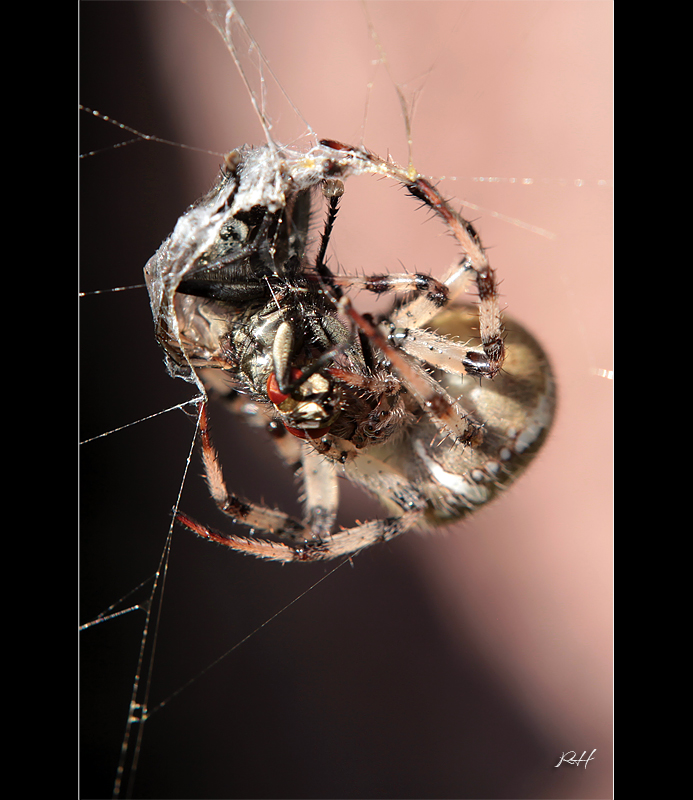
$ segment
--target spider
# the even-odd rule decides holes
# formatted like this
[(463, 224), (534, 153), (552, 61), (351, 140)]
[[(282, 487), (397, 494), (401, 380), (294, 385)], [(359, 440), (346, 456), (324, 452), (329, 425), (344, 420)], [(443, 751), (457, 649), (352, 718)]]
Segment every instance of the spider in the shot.
[[(553, 417), (555, 393), (551, 368), (539, 344), (517, 322), (505, 329), (499, 305), (496, 279), (474, 227), (454, 210), (427, 178), (361, 148), (323, 139), (306, 153), (271, 145), (237, 150), (226, 156), (217, 184), (188, 210), (144, 269), (157, 331), (170, 373), (222, 395), (229, 409), (270, 432), (280, 457), (301, 474), (305, 510), (302, 520), (228, 492), (220, 460), (210, 434), (206, 399), (200, 402), (199, 427), (205, 476), (210, 493), (221, 512), (250, 530), (247, 535), (220, 533), (177, 511), (176, 521), (200, 536), (246, 554), (282, 562), (323, 560), (348, 555), (413, 529), (451, 524), (488, 502), (521, 473), (544, 442)], [(441, 281), (424, 274), (385, 274), (362, 277), (337, 275), (327, 266), (325, 255), (347, 176), (366, 173), (385, 176), (399, 183), (443, 221), (460, 246), (461, 256)], [(380, 500), (389, 516), (335, 531), (341, 475)], [(358, 312), (350, 302), (349, 288), (395, 295), (389, 312), (376, 318)], [(319, 188), (328, 203), (327, 219), (316, 257), (307, 256), (311, 203)], [(479, 304), (463, 305), (453, 301), (470, 285), (477, 290)]]

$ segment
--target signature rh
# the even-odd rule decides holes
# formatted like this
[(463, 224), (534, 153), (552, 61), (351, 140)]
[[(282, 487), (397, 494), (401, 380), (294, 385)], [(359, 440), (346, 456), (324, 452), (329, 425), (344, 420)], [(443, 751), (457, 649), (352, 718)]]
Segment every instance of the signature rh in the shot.
[(578, 765), (584, 762), (586, 768), (590, 760), (594, 760), (594, 755), (597, 749), (593, 749), (592, 753), (586, 758), (586, 751), (584, 751), (581, 757), (577, 759), (576, 751), (571, 751), (563, 752), (561, 757), (555, 767), (559, 767), (563, 763), (574, 765)]

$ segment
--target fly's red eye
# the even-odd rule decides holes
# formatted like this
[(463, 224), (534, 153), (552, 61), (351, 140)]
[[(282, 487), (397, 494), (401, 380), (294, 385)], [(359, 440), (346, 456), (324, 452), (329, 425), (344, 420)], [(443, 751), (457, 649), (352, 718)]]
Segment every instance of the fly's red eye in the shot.
[(267, 383), (267, 392), (269, 400), (276, 406), (280, 405), (290, 396), (281, 392), (274, 372), (272, 372), (269, 377)]
[[(273, 404), (278, 407), (291, 396), (282, 392), (281, 391), (275, 374), (273, 371), (269, 377), (267, 383), (267, 391), (268, 397)], [(293, 368), (291, 372), (291, 377), (292, 381), (298, 380), (302, 374), (301, 370), (297, 368)]]

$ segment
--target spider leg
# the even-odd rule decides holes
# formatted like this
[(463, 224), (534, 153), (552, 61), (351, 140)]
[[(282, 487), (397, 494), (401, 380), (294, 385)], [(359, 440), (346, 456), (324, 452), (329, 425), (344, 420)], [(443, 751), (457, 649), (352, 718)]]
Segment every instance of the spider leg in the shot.
[[(451, 208), (438, 191), (428, 180), (419, 177), (407, 186), (409, 192), (427, 205), (447, 224), (464, 253), (464, 257), (458, 266), (453, 267), (443, 281), (448, 290), (448, 298), (453, 299), (465, 288), (471, 278), (475, 281), (479, 297), (479, 316), (480, 336), (486, 364), (484, 373), (491, 377), (501, 369), (504, 358), (503, 328), (495, 273), (490, 267), (479, 237), (472, 224)], [(425, 295), (416, 298), (395, 311), (390, 320), (395, 327), (423, 327), (438, 311)]]
[(377, 294), (389, 292), (407, 293), (414, 292), (419, 296), (423, 296), (430, 305), (435, 308), (435, 314), (448, 303), (449, 289), (444, 283), (429, 275), (418, 273), (385, 273), (379, 275), (357, 276), (333, 276), (332, 281), (341, 287), (353, 287)]
[(222, 534), (199, 524), (180, 511), (177, 515), (177, 521), (185, 527), (202, 537), (248, 555), (281, 562), (300, 561), (304, 562), (323, 561), (355, 553), (372, 545), (390, 540), (408, 531), (422, 520), (423, 512), (412, 512), (399, 517), (369, 521), (338, 532), (322, 540), (308, 540), (299, 546), (242, 536)]
[(334, 464), (318, 452), (308, 442), (302, 442), (290, 436), (302, 446), (302, 473), (304, 494), (303, 498), (305, 506), (305, 526), (311, 530), (313, 537), (318, 539), (328, 536), (332, 531), (335, 523), (339, 501), (339, 491), (337, 473)]
[(179, 511), (176, 515), (176, 521), (184, 527), (202, 538), (225, 546), (248, 555), (279, 561), (291, 561), (295, 560), (296, 549), (283, 543), (274, 542), (267, 540), (230, 534), (223, 534), (197, 522), (184, 513)]
[[(224, 478), (218, 454), (211, 440), (208, 423), (206, 403), (201, 403), (199, 423), (202, 446), (202, 456), (206, 479), (210, 493), (220, 511), (235, 521), (255, 530), (271, 533), (279, 537), (294, 541), (311, 538), (311, 531), (300, 521), (280, 511), (256, 504), (228, 492)], [(184, 515), (178, 514), (178, 520), (186, 524), (183, 520)]]
[(483, 349), (477, 346), (472, 346), (467, 342), (459, 342), (429, 330), (412, 328), (408, 329), (394, 329), (388, 338), (390, 342), (409, 355), (436, 368), (452, 374), (480, 377), (492, 377), (497, 372), (497, 367), (489, 362)]
[(304, 548), (297, 551), (297, 555), (294, 560), (307, 561), (327, 560), (354, 553), (381, 542), (389, 541), (413, 528), (422, 521), (424, 511), (413, 511), (401, 516), (369, 521), (337, 532), (320, 542), (307, 542)]
[(328, 201), (328, 212), (315, 265), (316, 272), (321, 278), (332, 290), (336, 299), (341, 299), (342, 291), (336, 283), (334, 275), (325, 262), (325, 257), (329, 240), (332, 232), (339, 206), (339, 201), (344, 191), (344, 185), (340, 180), (329, 179), (323, 182), (323, 193)]

